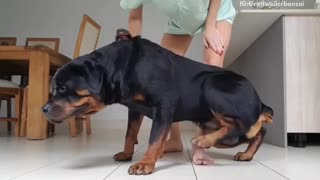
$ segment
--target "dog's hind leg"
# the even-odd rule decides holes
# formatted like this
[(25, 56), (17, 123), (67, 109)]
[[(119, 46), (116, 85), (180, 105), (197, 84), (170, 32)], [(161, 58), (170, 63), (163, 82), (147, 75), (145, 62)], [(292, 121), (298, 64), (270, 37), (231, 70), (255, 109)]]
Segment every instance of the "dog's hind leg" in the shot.
[(218, 141), (226, 136), (231, 130), (229, 127), (221, 127), (220, 129), (216, 131), (209, 134), (199, 136), (199, 137), (193, 139), (192, 142), (193, 144), (199, 146), (197, 147), (205, 148), (209, 148), (215, 145)]
[(247, 139), (253, 139), (251, 138), (255, 137), (262, 127), (263, 124), (271, 123), (272, 121), (272, 115), (271, 115), (268, 113), (262, 113), (259, 117), (259, 118), (254, 125), (251, 126), (249, 130), (246, 134)]
[(134, 151), (134, 145), (137, 144), (137, 138), (140, 128), (143, 119), (143, 115), (136, 111), (131, 110), (129, 109), (128, 119), (128, 123), (126, 135), (125, 143), (123, 152), (120, 152), (114, 155), (113, 159), (117, 161), (128, 161), (132, 160), (132, 158)]
[(235, 121), (232, 119), (224, 116), (218, 113), (213, 113), (214, 117), (212, 121), (217, 125), (217, 126), (216, 130), (212, 132), (205, 135), (202, 135), (195, 138), (192, 141), (193, 144), (199, 146), (197, 147), (205, 148), (209, 148), (215, 145), (220, 140), (227, 136), (228, 134), (232, 132), (232, 131), (235, 127)]
[(247, 148), (245, 152), (239, 152), (234, 156), (234, 160), (237, 161), (251, 161), (254, 155), (255, 154), (262, 143), (263, 140), (266, 133), (266, 132), (265, 128), (261, 127), (261, 128), (258, 132), (255, 137), (251, 139)]

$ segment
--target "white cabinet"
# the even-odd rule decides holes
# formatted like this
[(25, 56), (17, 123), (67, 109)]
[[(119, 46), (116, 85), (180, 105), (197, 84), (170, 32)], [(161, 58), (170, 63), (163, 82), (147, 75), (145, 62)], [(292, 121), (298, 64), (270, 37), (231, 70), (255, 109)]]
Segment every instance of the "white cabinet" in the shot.
[(252, 81), (263, 101), (274, 109), (275, 113), (273, 124), (267, 127), (266, 141), (272, 144), (286, 147), (287, 143), (287, 133), (320, 133), (320, 15), (306, 15), (300, 14), (298, 15), (288, 15), (282, 16), (272, 25), (252, 44), (237, 58), (229, 68), (245, 76)]
[(284, 51), (285, 57), (284, 56), (285, 77), (285, 99), (287, 127), (287, 132), (298, 133), (320, 133), (320, 16), (284, 16)]

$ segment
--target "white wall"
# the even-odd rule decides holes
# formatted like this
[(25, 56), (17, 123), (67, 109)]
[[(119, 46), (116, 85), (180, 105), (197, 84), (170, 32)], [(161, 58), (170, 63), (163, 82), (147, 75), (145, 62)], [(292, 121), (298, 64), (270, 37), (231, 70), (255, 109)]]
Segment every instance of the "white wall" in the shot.
[[(25, 37), (56, 37), (60, 38), (60, 52), (70, 57), (72, 57), (81, 20), (84, 13), (88, 14), (102, 26), (102, 30), (98, 46), (99, 47), (103, 46), (113, 41), (116, 29), (121, 28), (127, 28), (127, 12), (121, 9), (119, 5), (120, 0), (51, 0), (0, 0), (0, 37), (10, 36), (17, 37), (17, 45), (25, 45)], [(156, 42), (160, 41), (163, 33), (166, 29), (167, 21), (167, 17), (162, 13), (152, 6), (149, 5), (144, 8), (144, 14), (143, 31), (142, 36), (150, 39)], [(110, 107), (94, 116), (95, 119), (99, 119), (99, 121), (93, 123), (94, 127), (99, 122), (103, 122), (106, 120), (123, 120), (127, 118), (127, 108), (115, 105)], [(202, 60), (202, 46), (201, 37), (196, 37), (193, 42), (187, 56), (197, 60)]]

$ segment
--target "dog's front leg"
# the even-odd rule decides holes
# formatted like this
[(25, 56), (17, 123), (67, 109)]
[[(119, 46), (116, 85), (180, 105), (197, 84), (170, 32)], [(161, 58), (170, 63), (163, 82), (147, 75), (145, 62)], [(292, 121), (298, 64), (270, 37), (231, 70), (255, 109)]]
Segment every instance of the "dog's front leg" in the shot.
[(148, 149), (143, 158), (140, 162), (134, 164), (129, 168), (128, 173), (132, 175), (132, 174), (139, 175), (146, 175), (151, 173), (154, 169), (156, 162), (160, 157), (162, 155), (166, 138), (169, 131), (169, 128), (173, 120), (173, 107), (175, 107), (171, 105), (166, 103), (162, 103), (159, 107), (155, 108), (153, 112), (154, 113), (153, 118), (154, 116), (152, 125), (151, 132), (149, 139), (149, 145)]
[(129, 109), (128, 118), (128, 122), (126, 135), (124, 149), (123, 151), (118, 153), (114, 155), (113, 159), (117, 161), (131, 161), (134, 151), (134, 146), (137, 142), (137, 138), (140, 128), (143, 119), (143, 115), (140, 113), (131, 109)]

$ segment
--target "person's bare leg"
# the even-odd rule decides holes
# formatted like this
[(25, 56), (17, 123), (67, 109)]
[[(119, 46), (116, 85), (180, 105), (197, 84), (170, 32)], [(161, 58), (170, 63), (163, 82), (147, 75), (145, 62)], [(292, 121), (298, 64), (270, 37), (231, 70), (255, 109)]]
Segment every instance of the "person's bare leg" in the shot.
[[(204, 52), (205, 62), (210, 65), (214, 65), (216, 66), (223, 67), (223, 65), (225, 54), (228, 48), (231, 36), (232, 26), (229, 22), (225, 21), (221, 21), (217, 23), (217, 28), (220, 32), (222, 36), (224, 44), (224, 54), (221, 56), (217, 54), (212, 50), (208, 48), (204, 48)], [(193, 160), (194, 164), (201, 165), (213, 164), (213, 159), (208, 156), (203, 148), (193, 145)], [(198, 126), (197, 129), (197, 136), (204, 135), (204, 133)]]
[[(182, 56), (184, 56), (189, 47), (192, 40), (192, 36), (186, 35), (177, 35), (165, 33), (162, 38), (161, 45), (163, 47), (172, 51), (173, 52)], [(167, 142), (166, 140), (164, 151), (164, 153), (171, 152), (179, 152), (183, 151), (183, 146), (181, 141), (180, 128), (178, 123), (173, 123), (171, 126), (170, 133), (170, 137)]]
[[(198, 147), (194, 144), (192, 144), (193, 151), (193, 155), (192, 159), (194, 164), (199, 165), (207, 165), (214, 164), (214, 160), (208, 155), (205, 152), (203, 148)], [(197, 127), (196, 133), (196, 137), (200, 136), (205, 134), (205, 133), (201, 128)]]

